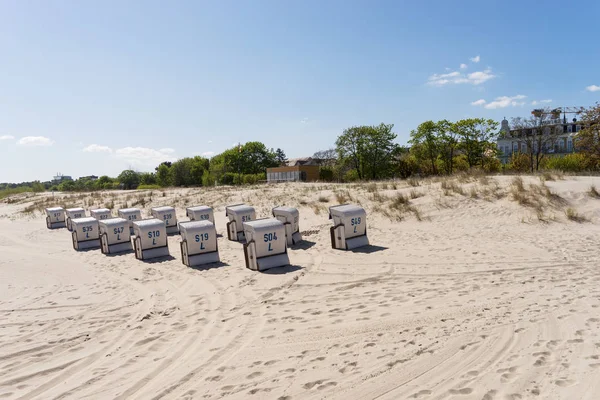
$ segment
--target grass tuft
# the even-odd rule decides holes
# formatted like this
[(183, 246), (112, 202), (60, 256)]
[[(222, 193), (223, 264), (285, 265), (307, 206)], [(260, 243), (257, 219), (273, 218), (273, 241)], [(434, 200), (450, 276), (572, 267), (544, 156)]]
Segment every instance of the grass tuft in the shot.
[(571, 208), (567, 208), (565, 211), (565, 214), (568, 220), (580, 223), (589, 221), (589, 219), (585, 217), (585, 216), (578, 213), (575, 209)]

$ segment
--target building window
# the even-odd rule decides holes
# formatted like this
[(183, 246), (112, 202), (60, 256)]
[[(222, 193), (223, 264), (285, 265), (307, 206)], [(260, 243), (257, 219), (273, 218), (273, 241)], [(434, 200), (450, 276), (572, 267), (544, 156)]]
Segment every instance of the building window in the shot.
[(568, 139), (567, 144), (567, 149), (569, 152), (573, 151), (573, 143), (571, 139)]
[(517, 143), (513, 143), (513, 152), (518, 152), (518, 145)]
[(568, 125), (567, 127), (567, 131), (568, 133), (572, 133), (573, 132), (573, 128), (572, 125)]
[(576, 125), (576, 132), (579, 132), (581, 129), (581, 125)]
[(525, 143), (522, 143), (521, 146), (521, 150), (523, 153), (527, 152), (527, 147)]

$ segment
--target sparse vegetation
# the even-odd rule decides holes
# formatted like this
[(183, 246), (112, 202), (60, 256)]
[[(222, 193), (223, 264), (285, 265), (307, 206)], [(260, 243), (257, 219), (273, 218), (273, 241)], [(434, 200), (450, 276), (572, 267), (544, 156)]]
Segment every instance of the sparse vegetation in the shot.
[(330, 201), (329, 196), (321, 195), (318, 197), (318, 201), (322, 203), (328, 203)]
[(366, 187), (367, 192), (372, 193), (376, 192), (378, 190), (377, 185), (376, 183), (368, 183)]
[(407, 181), (408, 184), (413, 187), (417, 187), (420, 186), (420, 183), (418, 179), (414, 178), (409, 178)]
[(450, 192), (453, 192), (464, 196), (465, 194), (462, 185), (457, 184), (454, 180), (448, 179), (444, 179), (441, 183), (441, 187), (445, 195), (447, 196), (451, 194)]
[(565, 215), (567, 219), (574, 222), (581, 223), (589, 221), (585, 216), (578, 213), (575, 209), (571, 208), (567, 208), (565, 211)]
[(588, 194), (591, 196), (589, 197), (598, 198), (596, 199), (600, 198), (600, 194), (595, 186), (596, 185), (591, 185), (590, 190), (589, 188)]
[(410, 192), (410, 197), (411, 199), (415, 199), (423, 196), (424, 195), (423, 193), (418, 191), (414, 189), (413, 188)]

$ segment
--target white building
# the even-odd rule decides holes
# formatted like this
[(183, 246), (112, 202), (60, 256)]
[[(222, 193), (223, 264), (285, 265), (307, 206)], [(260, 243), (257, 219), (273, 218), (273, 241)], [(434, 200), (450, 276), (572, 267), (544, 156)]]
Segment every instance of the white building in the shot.
[(546, 154), (564, 155), (575, 151), (574, 146), (574, 136), (582, 129), (582, 125), (574, 118), (572, 122), (567, 122), (566, 119), (555, 118), (544, 121), (542, 127), (529, 127), (516, 129), (510, 127), (506, 118), (502, 120), (500, 132), (497, 141), (497, 147), (500, 152), (499, 157), (503, 164), (509, 163), (513, 153), (529, 153), (527, 146), (527, 137), (533, 135), (537, 134), (537, 129), (543, 129), (546, 134), (553, 135), (547, 140), (528, 140), (534, 147), (534, 153), (538, 151), (537, 146), (539, 141), (543, 143), (543, 147), (542, 152)]

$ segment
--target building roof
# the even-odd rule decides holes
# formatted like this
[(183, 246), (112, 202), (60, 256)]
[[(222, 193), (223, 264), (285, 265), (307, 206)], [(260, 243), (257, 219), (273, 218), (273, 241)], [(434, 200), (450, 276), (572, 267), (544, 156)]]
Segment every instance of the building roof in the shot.
[(317, 165), (317, 162), (311, 157), (299, 157), (301, 158), (296, 158), (288, 159), (287, 164), (287, 166), (291, 166), (310, 165)]

